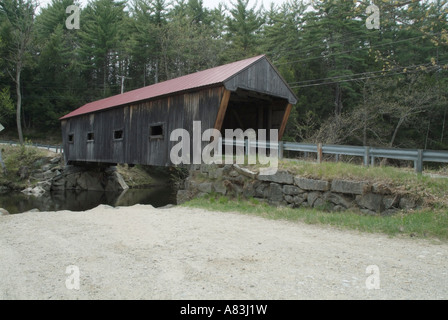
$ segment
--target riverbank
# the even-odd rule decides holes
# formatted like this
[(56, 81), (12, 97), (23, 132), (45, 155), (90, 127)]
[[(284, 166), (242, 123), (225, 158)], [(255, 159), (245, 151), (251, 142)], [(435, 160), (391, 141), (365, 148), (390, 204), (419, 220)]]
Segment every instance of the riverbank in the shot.
[[(434, 240), (394, 238), (379, 234), (368, 234), (320, 226), (280, 220), (275, 221), (253, 216), (181, 207), (158, 209), (148, 206), (138, 205), (114, 209), (105, 205), (85, 212), (34, 212), (0, 217), (0, 260), (0, 299), (268, 299), (448, 299), (448, 244)], [(373, 270), (378, 270), (375, 275), (379, 287), (375, 289), (365, 285)], [(73, 287), (74, 266), (79, 272), (79, 290)]]
[[(51, 151), (39, 149), (31, 146), (14, 146), (2, 145), (3, 159), (6, 165), (6, 174), (0, 171), (0, 192), (17, 191), (21, 191), (27, 188), (34, 188), (40, 183), (47, 181), (60, 174), (64, 170), (63, 155)], [(168, 179), (169, 175), (168, 171), (164, 172), (160, 169), (152, 169), (139, 166), (117, 165), (117, 172), (123, 177), (125, 183), (131, 188), (144, 188), (163, 185), (169, 183)]]
[[(77, 174), (82, 168), (65, 167), (62, 155), (46, 150), (42, 150), (28, 145), (16, 146), (2, 145), (2, 149), (7, 169), (6, 174), (0, 171), (0, 210), (0, 215), (26, 212), (30, 210), (35, 211), (51, 211), (67, 209), (77, 211), (90, 209), (100, 204), (107, 204), (112, 206), (131, 205), (138, 203), (160, 206), (176, 202), (173, 197), (171, 173), (167, 168), (155, 168), (140, 166), (117, 165), (117, 167), (103, 168), (104, 172), (109, 172), (107, 175), (97, 168), (93, 167), (91, 171), (87, 170), (86, 174)], [(64, 190), (68, 187), (77, 190)], [(124, 191), (131, 188), (129, 192)]]

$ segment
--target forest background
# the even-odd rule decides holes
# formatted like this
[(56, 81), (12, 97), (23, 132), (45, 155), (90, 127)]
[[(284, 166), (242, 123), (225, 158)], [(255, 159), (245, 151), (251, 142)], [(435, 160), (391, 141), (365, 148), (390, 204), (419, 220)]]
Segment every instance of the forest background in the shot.
[[(234, 0), (211, 9), (204, 6), (202, 0), (134, 0), (130, 1), (92, 0), (85, 5), (73, 0), (53, 0), (42, 7), (34, 0), (0, 0), (0, 121), (7, 129), (1, 134), (15, 137), (22, 142), (28, 138), (61, 140), (59, 118), (88, 102), (216, 66), (265, 53), (299, 98), (291, 113), (284, 139), (289, 141), (431, 149), (448, 149), (447, 115), (448, 107), (448, 5), (446, 0), (354, 0), (291, 0), (269, 6), (251, 5), (248, 0)], [(70, 14), (65, 11), (71, 4), (80, 7), (79, 28), (69, 29), (66, 24)], [(379, 29), (369, 28), (366, 22), (371, 15), (366, 9), (374, 3), (379, 9)]]

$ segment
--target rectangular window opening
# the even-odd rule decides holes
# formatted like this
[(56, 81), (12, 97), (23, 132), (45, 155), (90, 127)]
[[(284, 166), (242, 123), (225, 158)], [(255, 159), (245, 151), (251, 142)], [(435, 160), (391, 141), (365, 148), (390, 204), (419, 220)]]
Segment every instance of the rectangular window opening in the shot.
[(74, 134), (69, 134), (68, 137), (68, 141), (69, 143), (73, 143), (74, 141)]
[(154, 125), (151, 125), (150, 127), (150, 131), (149, 133), (150, 139), (163, 139), (163, 124), (158, 124)]
[(94, 141), (94, 134), (93, 132), (89, 132), (87, 135), (87, 140), (88, 142), (93, 141)]
[(123, 138), (123, 130), (115, 130), (114, 133), (114, 140), (122, 140)]

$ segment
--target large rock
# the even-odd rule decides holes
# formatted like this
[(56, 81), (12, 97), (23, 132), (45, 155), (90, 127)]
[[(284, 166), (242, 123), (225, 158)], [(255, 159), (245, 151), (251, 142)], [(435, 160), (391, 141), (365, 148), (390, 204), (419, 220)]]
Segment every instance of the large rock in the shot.
[(370, 193), (368, 193), (363, 195), (359, 195), (356, 197), (356, 201), (360, 207), (370, 210), (377, 213), (384, 211), (384, 209), (383, 196), (378, 194)]
[(294, 204), (294, 208), (295, 207), (302, 205), (307, 199), (307, 194), (305, 193), (303, 194), (298, 195), (294, 196), (290, 195), (285, 195), (284, 198), (287, 203)]
[(251, 198), (255, 196), (256, 196), (256, 188), (263, 182), (256, 180), (250, 180), (246, 182), (245, 181), (243, 188), (243, 196), (247, 198)]
[(43, 173), (43, 178), (46, 180), (50, 180), (59, 174), (56, 171), (48, 170)]
[(384, 196), (383, 201), (384, 207), (387, 211), (387, 209), (398, 208), (400, 200), (400, 197), (397, 195), (392, 195), (388, 196)]
[(61, 162), (62, 158), (62, 156), (57, 156), (55, 157), (51, 159), (50, 158), (50, 163), (54, 165), (57, 164), (59, 164)]
[(34, 188), (30, 187), (23, 190), (21, 192), (27, 195), (30, 195), (38, 197), (42, 196), (45, 192), (45, 190), (40, 186), (35, 186)]
[(329, 202), (325, 201), (321, 196), (314, 201), (313, 206), (314, 208), (318, 208), (321, 210), (327, 210), (331, 211), (331, 209), (335, 206)]
[(213, 188), (214, 192), (224, 195), (226, 195), (227, 191), (227, 187), (225, 185), (223, 181), (215, 181), (213, 184)]
[[(101, 169), (91, 170), (87, 168), (71, 166), (67, 166), (63, 173), (55, 176), (51, 182), (51, 190), (55, 191), (70, 190), (81, 190), (104, 191), (122, 191), (129, 188), (123, 178), (118, 172), (115, 167), (110, 167)], [(58, 171), (54, 171), (53, 173), (58, 173)]]
[(78, 188), (75, 189), (87, 190), (98, 191), (102, 191), (104, 187), (101, 185), (101, 181), (103, 177), (101, 177), (95, 172), (85, 172), (80, 175), (79, 176), (76, 182)]
[(210, 182), (204, 182), (198, 185), (198, 189), (199, 191), (204, 193), (208, 193), (212, 192), (212, 183)]
[(399, 207), (402, 209), (408, 210), (410, 209), (414, 209), (417, 205), (416, 201), (412, 198), (408, 197), (404, 197), (400, 199), (399, 203)]
[(234, 164), (233, 166), (236, 171), (240, 174), (249, 178), (254, 179), (256, 178), (257, 174), (245, 168), (241, 168), (238, 164)]
[(316, 200), (320, 198), (322, 194), (322, 193), (317, 191), (313, 191), (313, 192), (308, 193), (307, 200), (308, 205), (311, 207), (313, 207), (315, 204)]
[(228, 173), (229, 176), (233, 178), (238, 177), (239, 175), (238, 171), (234, 170), (230, 170)]
[(294, 197), (290, 195), (284, 195), (284, 198), (287, 203), (293, 203), (294, 201)]
[(192, 199), (193, 195), (190, 191), (186, 190), (178, 190), (177, 194), (176, 195), (176, 202), (177, 204), (181, 204), (188, 201)]
[(274, 174), (270, 175), (265, 175), (259, 174), (257, 177), (258, 180), (263, 181), (276, 183), (285, 184), (293, 184), (293, 176), (289, 173), (285, 171), (278, 171)]
[(330, 184), (328, 181), (320, 180), (310, 179), (299, 177), (294, 177), (294, 184), (296, 185), (300, 188), (305, 190), (316, 191), (326, 191), (330, 189)]
[(49, 181), (42, 181), (37, 183), (37, 186), (41, 188), (46, 192), (50, 191), (51, 189), (51, 182)]
[(323, 198), (324, 200), (333, 204), (342, 208), (348, 209), (353, 207), (355, 202), (351, 199), (343, 195), (330, 192), (326, 192), (325, 194), (324, 192)]
[(268, 197), (269, 201), (274, 202), (281, 202), (283, 199), (283, 190), (281, 185), (277, 183), (270, 183), (269, 189), (269, 193)]
[(9, 214), (9, 212), (5, 209), (4, 208), (0, 208), (0, 216), (10, 215)]
[(262, 183), (256, 187), (255, 190), (255, 196), (261, 198), (267, 198), (269, 194), (269, 185), (265, 183)]
[(293, 202), (295, 205), (296, 206), (301, 206), (305, 201), (306, 203), (308, 195), (307, 193), (303, 193), (298, 195), (297, 195), (293, 197)]
[(224, 180), (224, 184), (225, 184), (228, 191), (229, 192), (234, 196), (238, 196), (243, 193), (243, 185), (242, 185), (238, 183), (234, 183), (230, 180)]
[(219, 179), (223, 176), (224, 168), (220, 168), (216, 166), (211, 166), (210, 168), (209, 166), (208, 172), (209, 178), (214, 179)]
[(370, 184), (367, 182), (363, 181), (359, 182), (355, 181), (337, 180), (333, 180), (331, 186), (331, 191), (334, 192), (339, 193), (354, 194), (361, 195), (370, 192), (371, 188)]
[(115, 171), (110, 175), (107, 178), (107, 183), (104, 187), (104, 191), (120, 191), (127, 190), (129, 187), (126, 183), (123, 178), (119, 173)]
[(291, 185), (284, 185), (283, 188), (283, 193), (287, 195), (297, 195), (301, 193), (304, 193), (305, 191), (295, 186)]

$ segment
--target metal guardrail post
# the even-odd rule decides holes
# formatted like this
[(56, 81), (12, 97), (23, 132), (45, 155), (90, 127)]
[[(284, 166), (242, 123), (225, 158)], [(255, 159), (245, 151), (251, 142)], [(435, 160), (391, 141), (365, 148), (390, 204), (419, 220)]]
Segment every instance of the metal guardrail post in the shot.
[(0, 150), (0, 162), (3, 172), (4, 175), (6, 175), (6, 167), (3, 161), (2, 156), (1, 147)]
[(318, 143), (317, 148), (317, 162), (318, 164), (322, 163), (323, 157), (322, 147), (322, 143)]
[(368, 167), (369, 165), (370, 148), (367, 146), (365, 146), (364, 149), (364, 166)]
[(418, 149), (418, 155), (414, 165), (416, 173), (422, 173), (423, 169), (423, 151), (422, 149)]
[(283, 141), (279, 141), (278, 150), (278, 156), (280, 160), (283, 159), (284, 149), (284, 143)]

